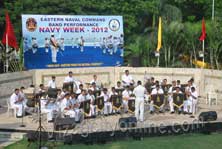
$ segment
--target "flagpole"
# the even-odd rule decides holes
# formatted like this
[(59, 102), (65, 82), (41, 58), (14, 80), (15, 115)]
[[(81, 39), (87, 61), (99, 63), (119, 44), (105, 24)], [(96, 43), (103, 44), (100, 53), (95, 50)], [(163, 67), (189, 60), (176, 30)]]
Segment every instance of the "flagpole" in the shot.
[(205, 40), (203, 40), (202, 44), (203, 56), (203, 61), (202, 68), (204, 68), (205, 58), (204, 54), (205, 50), (204, 43)]
[(160, 55), (158, 53), (157, 60), (157, 67), (159, 67), (159, 61)]
[(9, 50), (8, 47), (8, 34), (6, 34), (6, 56), (5, 54), (6, 60), (6, 67), (5, 65), (6, 69), (5, 71), (7, 74), (9, 66), (8, 55)]

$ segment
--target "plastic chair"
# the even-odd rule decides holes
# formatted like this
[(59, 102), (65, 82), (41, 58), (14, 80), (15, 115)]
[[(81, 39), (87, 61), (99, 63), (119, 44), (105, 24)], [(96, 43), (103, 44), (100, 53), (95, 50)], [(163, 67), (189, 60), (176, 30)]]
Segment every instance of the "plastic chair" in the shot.
[(7, 99), (7, 105), (8, 109), (7, 112), (9, 117), (10, 115), (10, 111), (12, 111), (12, 113), (14, 116), (15, 118), (16, 116), (16, 109), (11, 106), (9, 99)]

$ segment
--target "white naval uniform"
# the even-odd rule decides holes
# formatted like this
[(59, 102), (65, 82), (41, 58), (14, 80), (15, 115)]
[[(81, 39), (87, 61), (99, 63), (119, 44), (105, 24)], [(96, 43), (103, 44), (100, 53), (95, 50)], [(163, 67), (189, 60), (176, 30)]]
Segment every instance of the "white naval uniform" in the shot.
[[(169, 97), (168, 95), (168, 100), (170, 108), (170, 112), (174, 112), (173, 98), (173, 92), (174, 94), (173, 87), (174, 86), (171, 86), (168, 91)], [(175, 85), (174, 87), (176, 87)]]
[(144, 119), (144, 102), (146, 91), (145, 87), (141, 86), (143, 85), (138, 85), (135, 89), (134, 87), (133, 93), (136, 97), (135, 102), (135, 115), (137, 119), (138, 120), (143, 121)]
[(50, 45), (50, 43), (49, 39), (46, 39), (45, 42), (45, 52), (48, 53)]
[(20, 102), (14, 103), (19, 100), (19, 94), (17, 95), (14, 93), (13, 93), (10, 98), (10, 103), (11, 107), (15, 109), (16, 111), (16, 115), (18, 116), (22, 116), (23, 112), (22, 109), (23, 111), (23, 106), (22, 108), (23, 104), (22, 106), (23, 102), (22, 101)]
[(34, 55), (37, 51), (38, 46), (37, 41), (36, 39), (32, 39), (32, 51)]
[(133, 83), (133, 79), (131, 75), (127, 75), (126, 74), (122, 75), (122, 82), (124, 87), (127, 86), (129, 86), (131, 82), (132, 83)]
[[(71, 118), (75, 118), (76, 114), (75, 116), (75, 111), (71, 109), (70, 110), (69, 108), (71, 105), (71, 103), (68, 99), (64, 98), (61, 102), (60, 107), (61, 105), (61, 112), (62, 112), (66, 115), (70, 116)], [(65, 109), (67, 108), (69, 109), (67, 110)]]
[[(151, 95), (161, 94), (165, 94), (164, 93), (163, 89), (159, 88), (159, 90), (158, 90), (155, 88), (154, 88), (151, 93)], [(151, 101), (150, 106), (150, 111), (154, 111), (154, 108), (153, 101)], [(161, 106), (160, 109), (160, 111), (163, 110), (163, 106)]]
[(197, 91), (193, 91), (195, 92), (191, 92), (191, 94), (187, 100), (187, 107), (186, 105), (184, 111), (190, 113), (195, 114), (196, 112), (196, 107), (198, 99), (197, 100), (198, 96)]
[[(127, 112), (128, 110), (128, 100), (129, 100), (130, 96), (132, 93), (132, 91), (130, 90), (124, 90), (122, 93), (123, 104), (124, 112)], [(129, 99), (127, 100), (125, 100), (123, 99), (125, 98)]]
[(95, 102), (95, 97), (92, 93), (92, 95), (88, 94), (87, 97), (88, 100), (89, 98), (90, 102), (90, 116), (95, 116), (96, 114), (96, 105), (92, 104)]
[(53, 111), (57, 109), (56, 108), (52, 106), (47, 106), (46, 103), (47, 105), (47, 100), (41, 99), (41, 112), (43, 113), (47, 113), (47, 121), (51, 121), (53, 118)]
[(51, 88), (55, 89), (56, 87), (56, 82), (52, 80), (51, 79), (48, 83), (47, 87), (50, 88)]
[[(52, 37), (50, 39), (51, 40), (51, 56), (52, 56), (52, 62), (55, 63), (57, 62), (57, 50), (59, 49), (56, 47), (56, 45), (54, 45), (54, 44), (57, 44), (57, 41), (56, 41), (55, 37)], [(55, 43), (53, 44), (53, 43)]]
[(107, 100), (109, 100), (109, 96), (108, 92), (105, 94), (102, 92), (100, 96), (103, 96), (104, 98), (104, 114), (111, 114), (112, 112), (112, 103)]

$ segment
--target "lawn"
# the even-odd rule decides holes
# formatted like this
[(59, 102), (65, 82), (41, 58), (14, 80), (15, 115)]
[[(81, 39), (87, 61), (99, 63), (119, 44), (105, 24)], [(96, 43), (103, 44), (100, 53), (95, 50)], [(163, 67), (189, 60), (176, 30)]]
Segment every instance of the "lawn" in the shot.
[[(122, 141), (114, 142), (101, 145), (100, 144), (88, 145), (81, 144), (75, 145), (64, 145), (61, 143), (56, 143), (56, 147), (49, 147), (49, 148), (64, 149), (69, 149), (73, 148), (80, 149), (211, 149), (215, 148), (217, 149), (222, 148), (222, 134), (215, 133), (215, 134), (208, 135), (200, 134), (190, 134), (174, 136), (153, 137), (147, 138), (142, 139), (144, 140), (138, 141), (130, 139)], [(32, 143), (28, 148), (27, 145), (28, 143), (25, 139), (21, 141), (6, 147), (6, 149), (18, 149), (33, 148), (33, 149), (37, 148), (36, 144)], [(51, 146), (52, 146), (52, 143), (47, 143)]]

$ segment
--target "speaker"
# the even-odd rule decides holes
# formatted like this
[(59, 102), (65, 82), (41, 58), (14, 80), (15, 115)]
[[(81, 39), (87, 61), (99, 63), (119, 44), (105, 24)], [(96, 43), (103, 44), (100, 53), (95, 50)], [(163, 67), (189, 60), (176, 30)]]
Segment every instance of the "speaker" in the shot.
[(60, 130), (69, 129), (73, 129), (75, 126), (75, 118), (56, 118), (54, 124), (54, 130)]
[(207, 111), (209, 112), (204, 112), (200, 113), (199, 118), (200, 121), (213, 121), (217, 120), (217, 115), (216, 111)]
[(127, 117), (123, 118), (120, 118), (119, 120), (119, 124), (120, 128), (132, 127), (136, 127), (137, 125), (137, 121), (136, 117)]
[(141, 60), (139, 56), (135, 56), (131, 58), (131, 63), (132, 67), (141, 67)]

